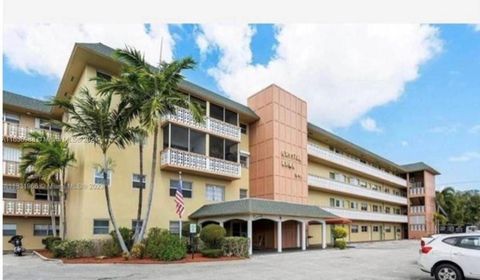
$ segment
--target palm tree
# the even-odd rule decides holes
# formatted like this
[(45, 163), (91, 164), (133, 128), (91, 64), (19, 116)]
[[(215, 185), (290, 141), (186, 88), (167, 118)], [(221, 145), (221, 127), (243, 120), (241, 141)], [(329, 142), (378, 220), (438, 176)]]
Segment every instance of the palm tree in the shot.
[(456, 211), (457, 213), (458, 204), (457, 202), (455, 190), (451, 187), (446, 187), (441, 191), (436, 193), (436, 199), (439, 206), (447, 212), (447, 218), (450, 223), (456, 223), (455, 216)]
[(88, 90), (84, 88), (73, 100), (59, 98), (55, 98), (51, 103), (52, 106), (57, 106), (65, 110), (72, 122), (61, 122), (62, 126), (76, 139), (86, 141), (93, 144), (101, 149), (103, 159), (101, 171), (103, 175), (104, 190), (109, 217), (124, 254), (129, 255), (125, 242), (118, 228), (112, 207), (110, 197), (108, 175), (111, 165), (108, 156), (108, 150), (113, 146), (123, 148), (133, 141), (137, 132), (135, 129), (128, 126), (129, 122), (125, 109), (121, 106), (115, 107), (112, 103), (112, 95), (108, 95), (101, 97), (93, 97)]
[(115, 51), (115, 57), (125, 65), (119, 77), (114, 77), (110, 82), (98, 85), (99, 92), (104, 93), (112, 93), (119, 94), (124, 105), (131, 110), (131, 114), (138, 120), (143, 129), (149, 133), (153, 134), (153, 143), (152, 164), (150, 173), (149, 190), (147, 202), (147, 208), (140, 232), (136, 237), (135, 243), (139, 243), (143, 239), (148, 223), (151, 211), (153, 195), (155, 187), (155, 183), (157, 163), (158, 143), (159, 124), (163, 116), (176, 113), (176, 106), (186, 107), (191, 111), (194, 118), (197, 122), (203, 122), (203, 113), (201, 108), (197, 103), (189, 101), (188, 96), (180, 92), (178, 88), (184, 77), (181, 73), (184, 70), (194, 68), (195, 62), (189, 57), (183, 59), (177, 60), (170, 63), (161, 62), (157, 68), (150, 66), (145, 60), (143, 55), (140, 51), (127, 47)]

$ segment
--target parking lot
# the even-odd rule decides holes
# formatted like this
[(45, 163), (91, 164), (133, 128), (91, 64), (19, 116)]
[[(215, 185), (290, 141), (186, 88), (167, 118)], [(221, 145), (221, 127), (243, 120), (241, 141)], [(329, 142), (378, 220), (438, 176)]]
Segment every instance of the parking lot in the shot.
[(427, 274), (420, 271), (416, 265), (419, 246), (419, 241), (402, 240), (385, 242), (354, 244), (355, 248), (351, 248), (343, 251), (334, 249), (320, 250), (311, 250), (304, 252), (293, 252), (262, 254), (258, 254), (247, 260), (203, 263), (155, 265), (119, 265), (65, 264), (55, 261), (43, 261), (37, 257), (29, 255), (21, 258), (10, 255), (4, 255), (4, 279), (169, 279), (296, 279), (417, 279), (422, 280), (433, 279)]

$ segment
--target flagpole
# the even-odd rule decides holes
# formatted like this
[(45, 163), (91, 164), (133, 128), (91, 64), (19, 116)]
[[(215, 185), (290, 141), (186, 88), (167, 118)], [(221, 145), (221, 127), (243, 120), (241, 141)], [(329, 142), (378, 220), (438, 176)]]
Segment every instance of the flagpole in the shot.
[[(181, 240), (182, 237), (182, 219), (180, 214), (179, 216), (179, 236)], [(179, 171), (179, 184), (181, 184), (182, 188), (182, 194), (183, 192), (183, 184), (181, 174), (183, 172)], [(163, 43), (163, 39), (162, 37), (162, 41)]]

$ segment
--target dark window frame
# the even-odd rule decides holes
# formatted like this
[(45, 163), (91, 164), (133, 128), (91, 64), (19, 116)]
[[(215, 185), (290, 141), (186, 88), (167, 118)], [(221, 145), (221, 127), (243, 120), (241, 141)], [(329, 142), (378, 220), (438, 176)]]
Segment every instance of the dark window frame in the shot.
[[(182, 193), (184, 198), (192, 198), (193, 196), (193, 182), (189, 181), (186, 181), (182, 180), (183, 185), (182, 188)], [(179, 183), (179, 180), (175, 179), (170, 179), (169, 186), (169, 193), (170, 197), (175, 197), (177, 185), (175, 185)], [(186, 189), (185, 187), (186, 185), (190, 185), (190, 190)]]
[[(144, 173), (141, 177), (139, 173), (133, 173), (132, 176), (132, 188), (136, 188), (140, 189), (140, 188), (144, 189), (146, 184), (146, 176)], [(143, 177), (142, 183), (141, 180), (140, 180), (136, 180), (136, 176), (139, 179), (142, 177)]]
[[(110, 223), (109, 219), (93, 219), (93, 234), (96, 235), (102, 235), (109, 234), (110, 230)], [(106, 222), (107, 224), (107, 226), (101, 225), (103, 226), (95, 225), (96, 222)], [(106, 232), (105, 230), (106, 228)]]

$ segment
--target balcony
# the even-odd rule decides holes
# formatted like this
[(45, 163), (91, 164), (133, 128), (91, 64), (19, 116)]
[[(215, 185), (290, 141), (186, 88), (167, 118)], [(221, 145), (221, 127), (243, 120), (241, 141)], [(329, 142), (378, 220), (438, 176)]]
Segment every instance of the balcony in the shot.
[(162, 118), (162, 122), (170, 122), (181, 125), (189, 127), (209, 133), (235, 141), (240, 142), (241, 138), (241, 131), (240, 127), (212, 118), (208, 117), (208, 116), (203, 119), (205, 120), (202, 124), (195, 121), (191, 113), (188, 109), (177, 107), (176, 110), (176, 114), (168, 114)]
[(425, 189), (422, 187), (416, 187), (414, 188), (410, 188), (409, 191), (408, 190), (410, 196), (423, 196), (425, 193)]
[(4, 122), (3, 125), (3, 136), (11, 142), (16, 141), (20, 141), (22, 142), (31, 140), (30, 133), (35, 131), (40, 132), (45, 132), (51, 137), (56, 139), (60, 139), (61, 138), (61, 134), (59, 132), (46, 130), (44, 129), (36, 128), (32, 128), (21, 126), (17, 124), (7, 123), (9, 122)]
[(410, 206), (409, 209), (410, 210), (409, 213), (412, 214), (421, 214), (425, 213), (425, 206)]
[(4, 204), (3, 215), (8, 216), (27, 216), (50, 217), (50, 206), (53, 205), (53, 211), (55, 211), (55, 215), (59, 216), (61, 206), (58, 202), (38, 201), (32, 201), (10, 200), (4, 199)]
[(406, 187), (408, 182), (404, 179), (361, 162), (345, 156), (340, 154), (335, 153), (320, 147), (312, 143), (308, 143), (308, 154), (314, 157), (334, 164), (342, 167), (347, 168), (355, 172), (363, 173), (376, 178), (399, 186)]
[(408, 223), (408, 216), (406, 215), (384, 214), (384, 213), (371, 212), (355, 210), (343, 209), (344, 208), (320, 207), (323, 209), (335, 215), (352, 220), (372, 221), (379, 222)]
[(168, 148), (161, 152), (161, 163), (162, 169), (181, 170), (189, 170), (195, 173), (210, 175), (214, 175), (220, 177), (230, 179), (237, 179), (241, 177), (241, 168), (240, 163), (232, 162), (203, 155), (180, 150)]
[(16, 177), (20, 177), (20, 170), (19, 168), (20, 162), (12, 161), (5, 161), (4, 159), (3, 164), (3, 176)]
[(308, 175), (308, 184), (315, 189), (319, 189), (324, 190), (358, 196), (375, 200), (379, 200), (392, 203), (403, 205), (407, 205), (407, 198), (399, 196), (389, 194), (364, 188), (359, 186), (349, 184), (325, 178), (320, 177), (315, 175)]

